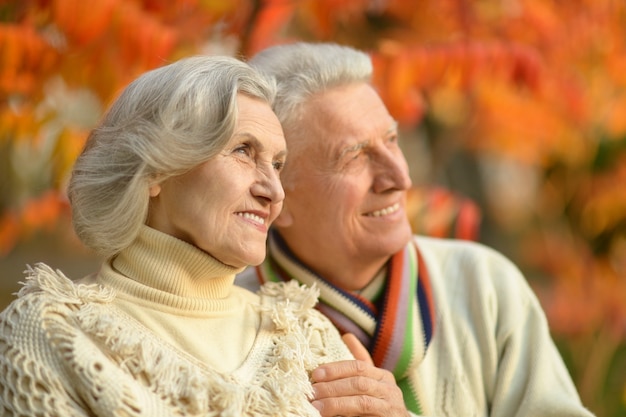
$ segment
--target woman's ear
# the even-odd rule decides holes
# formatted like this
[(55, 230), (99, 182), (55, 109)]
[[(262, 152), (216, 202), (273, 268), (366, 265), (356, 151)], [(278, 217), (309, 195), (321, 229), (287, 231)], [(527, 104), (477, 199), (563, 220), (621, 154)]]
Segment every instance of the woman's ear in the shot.
[(152, 184), (149, 189), (149, 193), (150, 197), (155, 197), (159, 195), (161, 190), (160, 184), (158, 183), (154, 183), (156, 184)]

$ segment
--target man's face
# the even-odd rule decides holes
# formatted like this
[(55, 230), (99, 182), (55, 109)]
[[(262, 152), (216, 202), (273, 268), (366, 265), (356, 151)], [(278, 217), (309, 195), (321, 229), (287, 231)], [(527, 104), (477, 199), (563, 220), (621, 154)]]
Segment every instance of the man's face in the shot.
[(315, 97), (304, 110), (307, 119), (300, 125), (300, 131), (293, 130), (286, 133), (290, 155), (282, 177), (286, 195), (284, 209), (277, 223), (281, 234), (291, 249), (304, 262), (335, 284), (347, 289), (358, 289), (367, 283), (341, 282), (340, 269), (371, 269), (372, 264), (379, 267), (410, 240), (412, 232), (405, 211), (406, 190), (411, 186), (407, 163), (398, 144), (396, 123), (373, 88), (367, 84), (361, 83), (332, 89)]

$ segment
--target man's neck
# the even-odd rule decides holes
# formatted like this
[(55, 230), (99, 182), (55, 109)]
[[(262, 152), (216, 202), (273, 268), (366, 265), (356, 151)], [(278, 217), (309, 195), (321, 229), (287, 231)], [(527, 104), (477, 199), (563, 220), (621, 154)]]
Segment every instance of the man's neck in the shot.
[(374, 258), (363, 256), (356, 254), (352, 255), (345, 253), (326, 253), (304, 249), (296, 243), (292, 247), (285, 238), (277, 232), (274, 236), (278, 244), (284, 248), (291, 256), (296, 258), (298, 262), (302, 264), (308, 269), (327, 282), (345, 291), (352, 292), (360, 291), (368, 285), (386, 265), (392, 255), (380, 256)]
[(356, 265), (357, 263), (353, 261), (347, 261), (340, 266), (334, 265), (322, 265), (308, 266), (319, 276), (333, 285), (349, 292), (358, 292), (364, 289), (379, 273), (386, 265), (389, 259), (382, 258), (374, 262), (369, 262), (364, 265)]

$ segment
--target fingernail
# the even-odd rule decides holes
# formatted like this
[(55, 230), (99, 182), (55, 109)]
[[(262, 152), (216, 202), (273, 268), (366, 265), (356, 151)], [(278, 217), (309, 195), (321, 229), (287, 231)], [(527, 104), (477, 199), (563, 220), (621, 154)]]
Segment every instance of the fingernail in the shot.
[(321, 412), (323, 405), (321, 401), (313, 401), (311, 404), (319, 411)]
[(311, 376), (312, 376), (313, 381), (323, 381), (326, 376), (326, 371), (322, 368), (318, 368), (313, 371)]

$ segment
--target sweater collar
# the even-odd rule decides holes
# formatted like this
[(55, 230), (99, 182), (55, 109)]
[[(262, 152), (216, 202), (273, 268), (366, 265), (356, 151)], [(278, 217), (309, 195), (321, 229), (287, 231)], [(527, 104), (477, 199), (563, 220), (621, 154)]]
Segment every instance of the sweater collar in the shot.
[(124, 286), (119, 290), (144, 298), (164, 297), (204, 299), (224, 299), (230, 295), (236, 273), (241, 272), (242, 268), (235, 268), (224, 264), (193, 245), (147, 226), (143, 226), (132, 244), (107, 263), (110, 269), (131, 279), (116, 282), (116, 286)]

